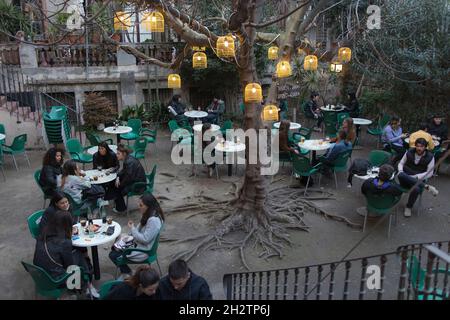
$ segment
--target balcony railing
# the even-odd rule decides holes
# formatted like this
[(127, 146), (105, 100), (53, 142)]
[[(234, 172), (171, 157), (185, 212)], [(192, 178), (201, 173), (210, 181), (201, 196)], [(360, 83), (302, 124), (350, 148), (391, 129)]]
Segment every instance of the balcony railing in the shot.
[(57, 46), (36, 46), (36, 54), (39, 67), (80, 67), (88, 65), (91, 66), (116, 66), (117, 62), (116, 49), (113, 47), (101, 45), (89, 45), (87, 49), (88, 55), (86, 56), (86, 45), (59, 45)]
[(4, 64), (5, 65), (20, 65), (19, 46), (18, 44), (12, 43), (10, 44), (0, 44), (0, 63)]

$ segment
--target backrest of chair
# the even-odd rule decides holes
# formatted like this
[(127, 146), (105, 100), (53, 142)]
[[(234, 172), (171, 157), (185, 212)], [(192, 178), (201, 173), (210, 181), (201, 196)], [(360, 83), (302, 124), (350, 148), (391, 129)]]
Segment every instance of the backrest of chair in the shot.
[(43, 268), (30, 264), (26, 263), (22, 261), (23, 262), (21, 262), (26, 271), (30, 274), (33, 279), (38, 290), (52, 290), (57, 289), (57, 285), (56, 281), (52, 279), (52, 278)]
[(168, 122), (169, 130), (173, 133), (176, 129), (180, 128), (179, 127), (177, 123), (176, 120), (171, 120)]
[(333, 164), (334, 164), (335, 167), (345, 167), (347, 164), (349, 157), (351, 156), (352, 150), (348, 150), (350, 151), (346, 151), (339, 154)]
[(30, 215), (27, 219), (28, 226), (32, 237), (36, 239), (39, 234), (39, 223), (37, 222), (42, 216), (45, 210), (39, 210)]
[(383, 129), (389, 122), (391, 118), (391, 116), (387, 114), (383, 114), (383, 115), (380, 119), (379, 125), (380, 129)]
[(348, 118), (350, 117), (349, 113), (345, 112), (341, 112), (337, 114), (337, 118), (338, 128), (341, 128), (342, 126), (343, 121)]
[(99, 293), (100, 295), (100, 299), (104, 299), (109, 293), (112, 287), (123, 282), (124, 281), (116, 280), (112, 280), (106, 282), (101, 285)]
[(372, 150), (369, 154), (369, 161), (373, 166), (377, 166), (378, 167), (389, 162), (391, 155), (391, 154), (385, 151), (381, 150)]
[(132, 128), (132, 132), (138, 134), (142, 126), (142, 121), (139, 119), (129, 119), (127, 123), (128, 126)]
[(27, 134), (22, 134), (15, 137), (11, 146), (11, 149), (14, 150), (18, 151), (25, 150), (25, 145), (27, 141)]
[(222, 129), (225, 130), (232, 129), (233, 127), (233, 122), (230, 120), (226, 120), (223, 125)]
[(389, 209), (393, 207), (400, 199), (400, 197), (385, 193), (386, 194), (371, 194), (365, 195), (367, 202), (368, 206), (369, 206), (376, 209), (383, 210)]
[(292, 165), (294, 172), (299, 174), (302, 173), (306, 173), (310, 171), (311, 167), (309, 159), (303, 156), (295, 154), (296, 153), (291, 153)]
[(100, 140), (95, 134), (87, 132), (86, 132), (86, 137), (91, 145), (94, 146), (98, 146), (99, 142), (100, 144)]
[(1, 134), (5, 134), (5, 126), (2, 124), (0, 124), (0, 132)]
[(151, 249), (150, 248), (149, 256), (155, 256), (157, 255), (157, 251), (159, 244), (159, 240), (161, 231), (163, 227), (163, 225), (161, 225), (161, 228), (159, 232), (155, 239)]
[(81, 144), (79, 140), (75, 138), (74, 138), (67, 140), (66, 145), (69, 152), (70, 153), (82, 153), (83, 150)]
[(3, 154), (3, 150), (1, 146), (1, 145), (2, 144), (0, 140), (0, 165), (3, 164), (3, 159), (4, 155)]
[(135, 140), (133, 148), (135, 152), (145, 152), (147, 145), (147, 140), (143, 137), (139, 137), (139, 138)]
[(152, 191), (151, 192), (153, 191), (154, 183), (155, 178), (156, 174), (157, 165), (154, 165), (154, 166), (151, 173), (148, 175), (146, 175), (147, 181), (147, 183), (149, 184), (148, 188)]
[(325, 121), (325, 135), (336, 135), (337, 132), (336, 127), (336, 123), (328, 121)]
[(336, 124), (337, 122), (337, 117), (336, 112), (324, 112), (324, 121), (326, 122), (330, 122)]
[(299, 129), (299, 133), (303, 136), (304, 136), (306, 140), (309, 140), (311, 138), (312, 130), (308, 128), (304, 127), (302, 127)]

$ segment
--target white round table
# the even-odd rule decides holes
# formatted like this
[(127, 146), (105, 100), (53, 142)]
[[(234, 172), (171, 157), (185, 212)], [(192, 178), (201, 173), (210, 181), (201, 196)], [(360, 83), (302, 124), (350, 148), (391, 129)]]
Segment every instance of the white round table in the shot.
[(183, 114), (187, 117), (192, 118), (203, 118), (208, 116), (208, 113), (203, 111), (187, 111)]
[(111, 134), (115, 134), (117, 137), (117, 144), (119, 144), (120, 138), (120, 134), (123, 134), (128, 133), (132, 131), (132, 128), (128, 126), (119, 126), (117, 127), (113, 126), (109, 126), (111, 127), (106, 127), (104, 130), (105, 133)]
[(372, 124), (372, 121), (368, 119), (360, 118), (352, 118), (355, 125), (368, 125)]
[[(106, 174), (105, 170), (99, 171), (101, 170), (93, 169), (93, 170), (89, 170), (85, 171), (86, 177), (84, 178), (89, 179), (89, 180), (91, 184), (101, 184), (108, 183), (115, 180), (117, 177), (117, 173), (109, 173), (109, 175)], [(96, 175), (98, 178), (97, 180), (93, 180)]]
[(328, 105), (324, 107), (320, 107), (321, 110), (327, 112), (340, 112), (344, 110), (344, 107), (337, 107), (333, 105)]
[[(91, 154), (92, 155), (93, 155), (98, 152), (98, 146), (94, 146), (92, 147), (88, 149), (87, 148), (87, 153)], [(108, 145), (111, 150), (115, 153), (116, 153), (117, 149), (117, 145)]]
[[(202, 130), (202, 128), (203, 124), (197, 124), (193, 126), (193, 130), (197, 132), (201, 132)], [(211, 129), (212, 131), (216, 131), (220, 130), (220, 126), (213, 124), (211, 124)]]
[(301, 142), (298, 143), (298, 146), (303, 149), (312, 151), (312, 159), (313, 163), (316, 162), (316, 153), (317, 151), (321, 151), (329, 149), (332, 145), (330, 143), (323, 140), (305, 140), (303, 143)]
[[(82, 247), (86, 248), (91, 247), (92, 258), (94, 270), (94, 278), (99, 281), (100, 277), (100, 269), (98, 255), (98, 246), (112, 242), (121, 234), (121, 226), (117, 222), (113, 221), (111, 225), (103, 224), (101, 219), (95, 219), (92, 223), (102, 226), (97, 231), (92, 238), (87, 234), (85, 232), (79, 223), (75, 225), (78, 229), (78, 235), (72, 237), (72, 245), (76, 247)], [(109, 226), (114, 226), (114, 233), (109, 236), (103, 233), (107, 230)]]
[[(437, 140), (433, 139), (434, 146), (436, 147), (440, 145), (440, 142)], [(408, 145), (410, 140), (409, 138), (405, 138), (404, 140)]]
[[(292, 130), (296, 130), (301, 128), (301, 124), (293, 122), (290, 122), (290, 128), (288, 129)], [(275, 124), (274, 122), (274, 127), (278, 129), (279, 129), (280, 125), (280, 122), (276, 122)]]
[[(215, 150), (219, 151), (220, 152), (231, 153), (235, 153), (243, 151), (246, 149), (245, 143), (240, 143), (242, 142), (237, 143), (230, 141), (226, 141), (223, 143), (219, 143), (215, 146)], [(232, 164), (228, 164), (228, 176), (232, 176)]]

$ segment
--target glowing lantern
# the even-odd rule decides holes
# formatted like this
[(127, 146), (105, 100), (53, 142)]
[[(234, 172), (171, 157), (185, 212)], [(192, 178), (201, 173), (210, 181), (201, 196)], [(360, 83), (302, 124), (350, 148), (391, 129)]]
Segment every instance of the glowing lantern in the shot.
[(274, 105), (266, 105), (263, 110), (263, 120), (266, 121), (278, 121), (278, 108)]
[(199, 69), (206, 68), (207, 68), (207, 57), (205, 53), (201, 52), (196, 52), (193, 56), (192, 63), (193, 61), (193, 68)]
[(192, 49), (194, 51), (205, 51), (206, 49), (206, 47), (193, 46)]
[(330, 70), (331, 72), (340, 73), (342, 71), (343, 67), (341, 63), (339, 62), (332, 62), (330, 65)]
[(132, 14), (120, 11), (115, 13), (114, 22), (114, 29), (117, 30), (127, 30), (127, 28), (131, 26), (131, 21), (130, 17), (131, 15)]
[(142, 23), (146, 29), (147, 29), (151, 32), (164, 32), (164, 17), (160, 12), (154, 11), (152, 12), (147, 14), (143, 19)]
[(338, 50), (338, 58), (342, 63), (346, 63), (350, 61), (351, 59), (351, 49), (347, 47), (343, 47)]
[(302, 48), (298, 48), (297, 52), (299, 56), (305, 56), (306, 54), (306, 53)]
[(245, 102), (261, 102), (263, 98), (262, 94), (262, 90), (261, 86), (257, 83), (250, 83), (246, 85), (244, 95)]
[(305, 57), (304, 62), (304, 69), (307, 70), (317, 70), (318, 66), (318, 61), (317, 56), (313, 55), (309, 55)]
[(291, 66), (289, 62), (287, 61), (280, 61), (277, 65), (276, 70), (276, 74), (278, 78), (282, 78), (291, 76), (292, 72)]
[(181, 79), (179, 75), (177, 74), (169, 74), (168, 79), (168, 88), (181, 88)]
[(220, 38), (219, 36), (216, 44), (217, 50), (217, 56), (226, 58), (229, 57), (234, 57), (235, 55), (235, 45), (234, 40), (232, 36), (221, 36)]
[(276, 60), (278, 57), (278, 47), (274, 46), (273, 46), (268, 49), (268, 59), (271, 60)]

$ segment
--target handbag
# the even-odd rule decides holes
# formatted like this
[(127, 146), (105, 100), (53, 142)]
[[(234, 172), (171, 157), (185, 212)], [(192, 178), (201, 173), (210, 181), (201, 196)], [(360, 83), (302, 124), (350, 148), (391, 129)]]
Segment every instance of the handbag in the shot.
[(136, 247), (136, 243), (134, 241), (134, 237), (129, 235), (124, 235), (126, 236), (121, 236), (119, 240), (114, 243), (113, 248), (114, 250), (119, 251), (124, 251), (125, 249), (132, 248)]
[(104, 197), (105, 193), (105, 191), (103, 187), (102, 186), (93, 184), (89, 189), (85, 189), (82, 191), (83, 197), (83, 199), (90, 200), (96, 200), (96, 199)]

